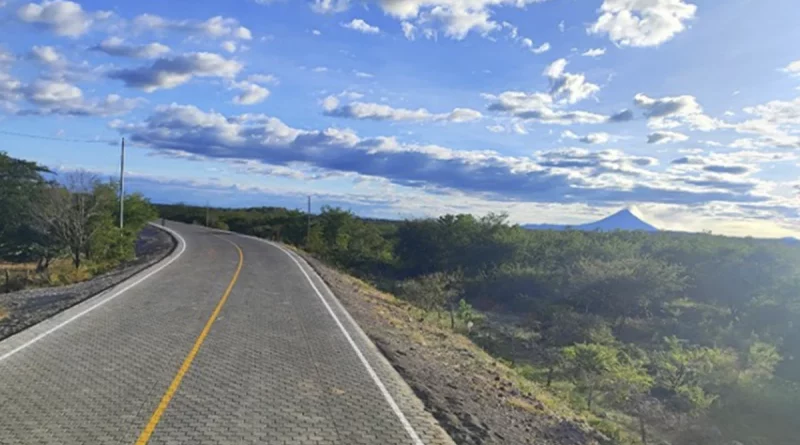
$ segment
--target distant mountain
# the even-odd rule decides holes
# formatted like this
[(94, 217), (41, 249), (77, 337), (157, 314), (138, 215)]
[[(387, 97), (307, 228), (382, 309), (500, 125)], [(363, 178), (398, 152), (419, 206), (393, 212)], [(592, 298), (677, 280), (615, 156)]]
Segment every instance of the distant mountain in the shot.
[(784, 244), (793, 246), (800, 245), (800, 239), (792, 237), (786, 237), (779, 240)]
[(637, 231), (656, 232), (658, 229), (644, 221), (638, 214), (639, 212), (634, 208), (626, 208), (610, 216), (595, 222), (579, 225), (570, 226), (566, 225), (540, 224), (535, 224), (523, 225), (524, 228), (532, 230), (563, 230), (568, 229), (588, 231), (611, 231), (618, 230)]

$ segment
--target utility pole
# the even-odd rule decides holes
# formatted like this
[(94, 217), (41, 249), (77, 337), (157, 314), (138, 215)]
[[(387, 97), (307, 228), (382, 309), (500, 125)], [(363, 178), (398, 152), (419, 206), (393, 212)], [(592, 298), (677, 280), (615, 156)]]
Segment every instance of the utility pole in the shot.
[(306, 244), (308, 244), (310, 240), (311, 220), (311, 197), (309, 194), (308, 198), (308, 202), (307, 221), (307, 235)]
[(125, 155), (125, 140), (123, 136), (121, 144), (120, 171), (120, 188), (119, 192), (120, 198), (120, 207), (119, 226), (121, 230), (124, 228), (124, 200), (125, 196), (124, 181)]

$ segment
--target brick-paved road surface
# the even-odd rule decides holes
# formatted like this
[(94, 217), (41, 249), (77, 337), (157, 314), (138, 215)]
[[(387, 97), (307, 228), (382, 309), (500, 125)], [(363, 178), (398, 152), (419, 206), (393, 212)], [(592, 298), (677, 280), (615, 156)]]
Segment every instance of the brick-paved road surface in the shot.
[[(173, 263), (135, 287), (7, 357), (3, 356), (111, 295), (112, 290), (0, 343), (0, 444), (135, 444), (234, 275), (240, 258), (231, 241), (242, 248), (244, 259), (239, 279), (150, 438), (150, 444), (414, 444), (414, 433), (426, 445), (453, 444), (402, 380), (368, 340), (309, 267), (296, 264), (286, 252), (258, 240), (230, 234), (214, 234), (201, 228), (173, 223), (169, 225), (186, 239), (186, 251)], [(301, 269), (305, 270), (336, 317), (334, 318)], [(369, 371), (352, 345), (356, 346), (374, 374)], [(387, 389), (382, 393), (377, 380)]]

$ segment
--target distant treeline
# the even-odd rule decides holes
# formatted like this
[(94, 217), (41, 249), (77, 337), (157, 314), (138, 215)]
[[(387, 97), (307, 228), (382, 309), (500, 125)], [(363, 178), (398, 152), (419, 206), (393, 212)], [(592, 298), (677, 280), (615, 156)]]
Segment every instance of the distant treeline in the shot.
[[(592, 419), (593, 424), (617, 443), (639, 443), (706, 444), (783, 445), (796, 444), (800, 428), (793, 415), (800, 410), (800, 257), (800, 248), (775, 241), (692, 234), (627, 232), (531, 231), (507, 223), (504, 215), (448, 215), (437, 218), (400, 221), (364, 220), (342, 209), (326, 208), (313, 217), (309, 232), (307, 213), (279, 208), (211, 209), (211, 225), (301, 246), (329, 262), (398, 295), (429, 311), (449, 310), (461, 314), (473, 307), (490, 315), (485, 324), (471, 331), (474, 340), (496, 355), (510, 361), (524, 373), (562, 395)], [(179, 205), (159, 205), (162, 216), (176, 220), (203, 223), (207, 215), (204, 208)]]

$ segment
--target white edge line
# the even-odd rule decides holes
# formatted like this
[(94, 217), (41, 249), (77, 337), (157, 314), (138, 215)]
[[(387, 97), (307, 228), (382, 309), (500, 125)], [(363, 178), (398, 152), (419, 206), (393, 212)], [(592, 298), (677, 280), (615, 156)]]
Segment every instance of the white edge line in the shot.
[(288, 251), (281, 246), (257, 237), (245, 236), (254, 239), (276, 247), (288, 256), (299, 268), (338, 326), (341, 331), (377, 386), (394, 413), (398, 418), (415, 445), (424, 445), (424, 444), (390, 393), (362, 352), (311, 278), (299, 261)]
[(23, 350), (49, 335), (57, 331), (72, 322), (114, 299), (147, 279), (171, 264), (181, 256), (186, 251), (186, 244), (185, 239), (176, 232), (166, 227), (156, 224), (151, 224), (167, 231), (178, 239), (180, 245), (180, 249), (177, 254), (173, 254), (172, 258), (162, 264), (145, 275), (109, 296), (104, 297), (103, 299), (55, 326), (29, 340), (21, 345), (0, 356), (0, 362)]

